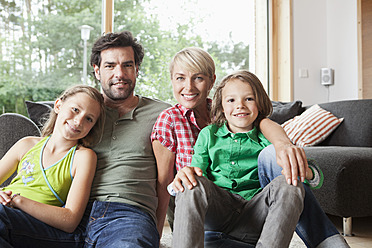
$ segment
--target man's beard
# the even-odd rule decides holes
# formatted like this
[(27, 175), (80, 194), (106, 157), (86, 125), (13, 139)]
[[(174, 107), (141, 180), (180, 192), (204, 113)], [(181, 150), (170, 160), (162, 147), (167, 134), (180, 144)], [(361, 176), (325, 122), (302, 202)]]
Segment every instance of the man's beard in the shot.
[(114, 92), (111, 88), (111, 86), (115, 84), (118, 81), (116, 80), (110, 80), (108, 83), (108, 87), (102, 87), (102, 89), (105, 95), (110, 99), (114, 101), (120, 100), (124, 100), (126, 99), (133, 94), (134, 88), (134, 82), (133, 84), (132, 80), (126, 79), (124, 80), (120, 80), (123, 81), (129, 86), (127, 89), (121, 89), (117, 91)]

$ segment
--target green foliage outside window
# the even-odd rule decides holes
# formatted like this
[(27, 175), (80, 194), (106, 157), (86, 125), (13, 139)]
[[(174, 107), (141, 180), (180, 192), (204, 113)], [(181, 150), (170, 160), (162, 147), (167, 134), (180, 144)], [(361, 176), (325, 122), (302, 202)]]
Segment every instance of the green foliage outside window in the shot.
[[(0, 0), (0, 112), (17, 112), (26, 115), (24, 100), (43, 101), (53, 100), (68, 86), (82, 83), (83, 59), (83, 44), (79, 27), (85, 24), (93, 26), (88, 44), (88, 64), (91, 47), (93, 43), (101, 34), (101, 0)], [(145, 57), (137, 80), (136, 93), (174, 103), (169, 75), (169, 62), (176, 52), (186, 47), (193, 46), (201, 47), (207, 50), (216, 61), (217, 79), (221, 78), (228, 70), (240, 68), (248, 68), (249, 47), (241, 43), (235, 44), (231, 41), (227, 41), (223, 44), (215, 42), (206, 42), (198, 35), (193, 34), (192, 25), (197, 25), (198, 20), (192, 20), (190, 25), (179, 25), (176, 32), (165, 31), (161, 30), (157, 16), (147, 14), (143, 6), (144, 2), (151, 2), (151, 0), (135, 0), (131, 1), (115, 1), (114, 26), (115, 31), (129, 30), (138, 38), (145, 48)], [(99, 88), (92, 74), (92, 68), (88, 65), (89, 80), (95, 87)]]

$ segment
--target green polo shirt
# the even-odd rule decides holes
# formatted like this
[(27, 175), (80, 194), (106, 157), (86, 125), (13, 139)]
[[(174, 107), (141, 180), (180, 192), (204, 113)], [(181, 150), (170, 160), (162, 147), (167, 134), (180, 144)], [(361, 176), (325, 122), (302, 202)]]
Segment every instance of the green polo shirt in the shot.
[(228, 129), (226, 125), (219, 127), (215, 125), (210, 125), (201, 130), (195, 145), (191, 166), (202, 168), (205, 176), (219, 186), (235, 194), (238, 194), (247, 200), (249, 200), (257, 193), (261, 190), (258, 175), (257, 158), (262, 149), (271, 144), (257, 128), (254, 128), (250, 131), (246, 133), (231, 133)]

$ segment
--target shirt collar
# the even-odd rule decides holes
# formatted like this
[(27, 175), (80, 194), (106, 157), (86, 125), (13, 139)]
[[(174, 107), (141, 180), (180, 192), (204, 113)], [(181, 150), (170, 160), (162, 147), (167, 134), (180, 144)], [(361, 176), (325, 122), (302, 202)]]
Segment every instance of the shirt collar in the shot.
[(132, 120), (135, 112), (137, 108), (143, 105), (142, 96), (138, 95), (135, 95), (138, 97), (138, 101), (137, 106), (132, 109), (132, 110), (120, 117), (119, 118), (119, 114), (117, 110), (118, 109), (114, 109), (106, 106), (106, 111), (114, 113), (118, 116), (119, 120), (123, 120), (127, 119)]
[(259, 143), (258, 133), (258, 129), (256, 127), (252, 127), (254, 128), (248, 132), (244, 133), (232, 133), (228, 128), (226, 122), (224, 122), (226, 123), (219, 128), (218, 129), (215, 134), (216, 136), (225, 137), (225, 136), (233, 138), (238, 138), (247, 137), (256, 142)]
[[(190, 115), (194, 115), (194, 113), (193, 109), (191, 109), (187, 108), (182, 105), (178, 103), (174, 106), (180, 110), (182, 115), (186, 117), (187, 114), (190, 113)], [(206, 99), (208, 110), (211, 110), (212, 99), (208, 98)]]

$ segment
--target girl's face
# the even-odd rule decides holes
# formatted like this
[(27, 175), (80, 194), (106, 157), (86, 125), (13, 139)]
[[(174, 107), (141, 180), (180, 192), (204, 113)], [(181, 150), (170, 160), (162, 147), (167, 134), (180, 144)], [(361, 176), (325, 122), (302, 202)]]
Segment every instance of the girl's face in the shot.
[(69, 140), (78, 140), (85, 137), (89, 132), (96, 122), (100, 115), (100, 106), (98, 102), (85, 93), (76, 93), (63, 101), (59, 99), (55, 103), (54, 111), (57, 113), (57, 117), (55, 127), (53, 133), (60, 132), (63, 137)]
[(192, 109), (196, 108), (202, 104), (206, 104), (206, 100), (215, 80), (211, 81), (210, 77), (200, 73), (194, 73), (184, 70), (176, 64), (173, 69), (172, 76), (172, 80), (173, 92), (177, 102), (187, 108)]
[(245, 132), (251, 131), (253, 127), (253, 123), (256, 119), (259, 113), (258, 108), (256, 104), (255, 97), (254, 93), (249, 83), (242, 81), (238, 79), (232, 79), (223, 87), (222, 92), (222, 106), (224, 114), (227, 120), (230, 131), (234, 133)]

